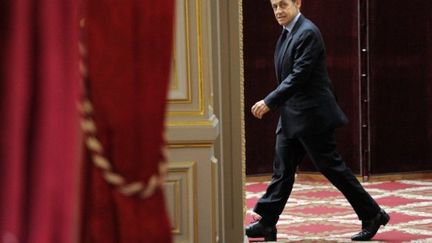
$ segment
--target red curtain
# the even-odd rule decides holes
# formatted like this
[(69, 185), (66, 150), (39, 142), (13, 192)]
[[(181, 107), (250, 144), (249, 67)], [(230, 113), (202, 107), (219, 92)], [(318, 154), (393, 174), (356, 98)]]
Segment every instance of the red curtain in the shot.
[(5, 243), (25, 242), (34, 243), (75, 242), (77, 232), (79, 163), (78, 156), (78, 115), (76, 110), (79, 74), (78, 70), (77, 29), (77, 8), (75, 1), (25, 0), (3, 0), (0, 4), (0, 142), (0, 242)]
[[(94, 109), (92, 116), (97, 127), (96, 138), (101, 142), (103, 149), (102, 156), (109, 161), (111, 171), (121, 176), (127, 182), (138, 182), (147, 187), (152, 176), (159, 176), (159, 163), (161, 159), (162, 135), (166, 95), (169, 76), (174, 8), (174, 1), (98, 0), (87, 0), (85, 9), (84, 44), (87, 53), (88, 85), (88, 94)], [(127, 243), (136, 242), (171, 242), (171, 234), (162, 191), (160, 187), (146, 199), (136, 195), (125, 195), (119, 191), (119, 187), (107, 182), (104, 171), (95, 165), (92, 156), (96, 153), (90, 152), (84, 170), (83, 210), (82, 233), (82, 242), (100, 243), (121, 242)]]

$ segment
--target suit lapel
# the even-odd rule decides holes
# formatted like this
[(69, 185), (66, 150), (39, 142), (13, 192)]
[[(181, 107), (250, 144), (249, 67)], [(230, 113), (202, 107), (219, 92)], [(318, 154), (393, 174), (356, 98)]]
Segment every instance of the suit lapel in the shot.
[(292, 41), (294, 35), (305, 19), (303, 15), (301, 15), (290, 33), (288, 34), (287, 39), (285, 42), (281, 47), (279, 51), (282, 54), (278, 55), (278, 53), (276, 49), (274, 60), (275, 58), (275, 67), (277, 76), (279, 83), (282, 81), (281, 78), (283, 64), (285, 57), (285, 53)]

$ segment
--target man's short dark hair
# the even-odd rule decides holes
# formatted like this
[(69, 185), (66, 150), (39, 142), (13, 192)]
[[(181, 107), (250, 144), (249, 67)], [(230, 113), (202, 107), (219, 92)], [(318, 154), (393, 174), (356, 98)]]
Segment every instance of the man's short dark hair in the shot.
[[(294, 3), (298, 0), (290, 0)], [(268, 0), (270, 1), (272, 0)]]

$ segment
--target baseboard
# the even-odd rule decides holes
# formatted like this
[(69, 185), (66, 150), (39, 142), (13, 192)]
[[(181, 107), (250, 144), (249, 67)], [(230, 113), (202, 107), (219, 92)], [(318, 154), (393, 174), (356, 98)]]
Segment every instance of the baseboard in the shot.
[(246, 182), (259, 182), (270, 181), (271, 179), (271, 174), (262, 174), (258, 175), (250, 175), (246, 176)]
[(387, 180), (385, 181), (400, 180), (405, 180), (424, 179), (432, 179), (432, 171), (427, 171), (425, 172), (415, 172), (393, 173), (377, 175), (373, 175), (371, 176), (369, 181), (380, 181)]
[[(373, 175), (368, 178), (364, 178), (360, 176), (356, 176), (358, 180), (362, 180), (366, 179), (370, 182), (381, 181), (409, 180), (420, 179), (432, 179), (432, 171), (427, 171), (425, 172), (413, 172), (393, 173)], [(321, 174), (317, 172), (299, 172), (296, 176), (296, 180), (316, 180), (318, 181), (323, 180), (327, 179)], [(247, 176), (246, 179), (247, 182), (260, 182), (267, 181), (271, 180), (271, 174), (263, 174), (261, 175), (257, 175)]]
[[(432, 174), (431, 170), (426, 172), (413, 172), (393, 173), (383, 174), (373, 175), (368, 178), (364, 178), (358, 175), (356, 175), (357, 179), (365, 181), (373, 182), (376, 181), (389, 181), (402, 180), (425, 179), (432, 179)], [(297, 179), (304, 180), (325, 180), (326, 178), (321, 174), (317, 172), (301, 172), (297, 175)]]

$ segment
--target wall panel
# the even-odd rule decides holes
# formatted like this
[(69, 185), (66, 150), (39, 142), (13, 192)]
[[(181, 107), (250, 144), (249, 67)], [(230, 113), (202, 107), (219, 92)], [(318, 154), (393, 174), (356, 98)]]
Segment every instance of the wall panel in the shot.
[(254, 118), (250, 111), (251, 108), (255, 102), (263, 98), (272, 90), (276, 87), (276, 81), (273, 61), (274, 47), (281, 30), (275, 21), (269, 1), (243, 1), (243, 22), (244, 64), (245, 127), (246, 145), (246, 174), (256, 174), (267, 173), (271, 171), (272, 167), (275, 136), (275, 132), (278, 116), (278, 112), (272, 112), (268, 114), (261, 120)]
[[(336, 0), (320, 1), (303, 1), (302, 10), (303, 14), (318, 26), (324, 39), (326, 45), (328, 69), (339, 104), (349, 119), (349, 123), (344, 127), (337, 129), (337, 134), (338, 149), (345, 161), (355, 173), (360, 173), (360, 166), (361, 162), (360, 151), (360, 130), (359, 120), (361, 115), (361, 111), (359, 105), (359, 57), (359, 24), (358, 5), (357, 1)], [(301, 164), (300, 169), (306, 171), (316, 171), (310, 162)]]
[[(337, 130), (337, 139), (340, 152), (354, 172), (365, 176), (389, 173), (425, 171), (432, 170), (432, 82), (432, 2), (421, 0), (406, 1), (384, 0), (362, 0), (356, 1), (334, 0), (303, 1), (301, 12), (320, 28), (327, 47), (328, 68), (339, 103), (351, 122), (346, 127)], [(272, 12), (267, 1), (251, 2), (246, 1), (244, 5), (245, 80), (247, 174), (255, 174), (270, 173), (272, 169), (274, 138), (274, 129), (278, 114), (272, 114), (263, 120), (253, 118), (249, 110), (256, 100), (260, 99), (275, 87), (273, 61), (273, 48), (280, 30), (273, 19)], [(307, 159), (299, 168), (304, 171), (314, 171), (312, 164)]]
[(409, 1), (379, 0), (369, 0), (370, 52), (369, 57), (370, 61), (371, 141), (371, 174), (432, 170), (432, 61), (432, 1), (416, 0)]
[[(320, 1), (303, 1), (301, 12), (315, 23), (320, 29), (327, 47), (329, 74), (334, 86), (340, 104), (351, 122), (346, 127), (338, 129), (337, 136), (340, 151), (353, 170), (358, 174), (360, 166), (359, 139), (359, 104), (358, 15), (357, 1), (336, 0)], [(272, 113), (262, 120), (255, 119), (250, 112), (250, 108), (256, 101), (265, 97), (277, 84), (275, 78), (273, 59), (274, 47), (281, 29), (275, 20), (269, 1), (244, 1), (244, 40), (245, 78), (245, 105), (247, 174), (259, 174), (271, 172), (274, 152), (274, 133), (277, 122), (278, 112)], [(316, 171), (310, 161), (306, 159), (299, 168), (305, 171)]]
[(175, 242), (195, 243), (200, 242), (216, 242), (218, 222), (217, 216), (218, 208), (216, 187), (218, 182), (217, 172), (218, 162), (214, 155), (214, 148), (219, 132), (219, 119), (213, 114), (212, 77), (212, 65), (211, 10), (209, 1), (195, 0), (177, 0), (176, 5), (176, 19), (174, 48), (171, 73), (171, 82), (169, 87), (167, 111), (166, 129), (167, 151), (169, 164), (167, 179), (165, 185), (165, 191), (172, 224), (173, 237)]

